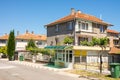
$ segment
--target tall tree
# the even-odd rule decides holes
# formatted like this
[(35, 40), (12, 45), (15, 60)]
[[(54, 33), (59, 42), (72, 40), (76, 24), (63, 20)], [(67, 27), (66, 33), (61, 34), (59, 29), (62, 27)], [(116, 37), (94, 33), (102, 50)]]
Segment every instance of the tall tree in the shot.
[(15, 60), (14, 59), (15, 47), (15, 39), (14, 30), (10, 31), (7, 47), (7, 53), (9, 61)]

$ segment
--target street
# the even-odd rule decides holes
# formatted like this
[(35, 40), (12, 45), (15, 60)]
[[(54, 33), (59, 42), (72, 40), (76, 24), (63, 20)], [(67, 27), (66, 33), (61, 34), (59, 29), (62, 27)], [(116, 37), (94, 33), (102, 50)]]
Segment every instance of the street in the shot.
[(75, 77), (73, 76), (69, 76), (65, 74), (63, 74), (60, 72), (56, 72), (48, 70), (36, 68), (31, 67), (23, 65), (15, 64), (11, 64), (7, 61), (1, 61), (0, 59), (0, 80), (87, 80), (87, 79)]

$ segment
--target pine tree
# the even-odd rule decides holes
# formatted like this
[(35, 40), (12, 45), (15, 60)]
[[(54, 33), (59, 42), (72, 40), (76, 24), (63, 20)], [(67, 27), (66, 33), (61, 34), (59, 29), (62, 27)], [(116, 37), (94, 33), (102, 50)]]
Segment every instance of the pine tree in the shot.
[(7, 45), (7, 53), (9, 61), (14, 60), (15, 47), (15, 41), (14, 30), (10, 31), (9, 37)]

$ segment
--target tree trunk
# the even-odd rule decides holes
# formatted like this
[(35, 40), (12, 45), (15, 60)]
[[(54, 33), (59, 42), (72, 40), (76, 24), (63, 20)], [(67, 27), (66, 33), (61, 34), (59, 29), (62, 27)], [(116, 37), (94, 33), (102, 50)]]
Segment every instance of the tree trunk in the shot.
[(14, 56), (10, 57), (12, 56), (8, 56), (9, 61), (14, 61)]
[(103, 64), (102, 59), (102, 54), (100, 54), (100, 73), (102, 73), (102, 62)]

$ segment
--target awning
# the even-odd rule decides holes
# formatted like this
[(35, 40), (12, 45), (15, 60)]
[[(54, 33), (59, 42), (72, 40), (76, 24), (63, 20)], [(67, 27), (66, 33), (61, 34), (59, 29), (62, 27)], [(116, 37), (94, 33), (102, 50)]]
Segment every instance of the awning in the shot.
[(49, 49), (62, 50), (72, 50), (73, 48), (73, 46), (46, 46), (45, 49)]

